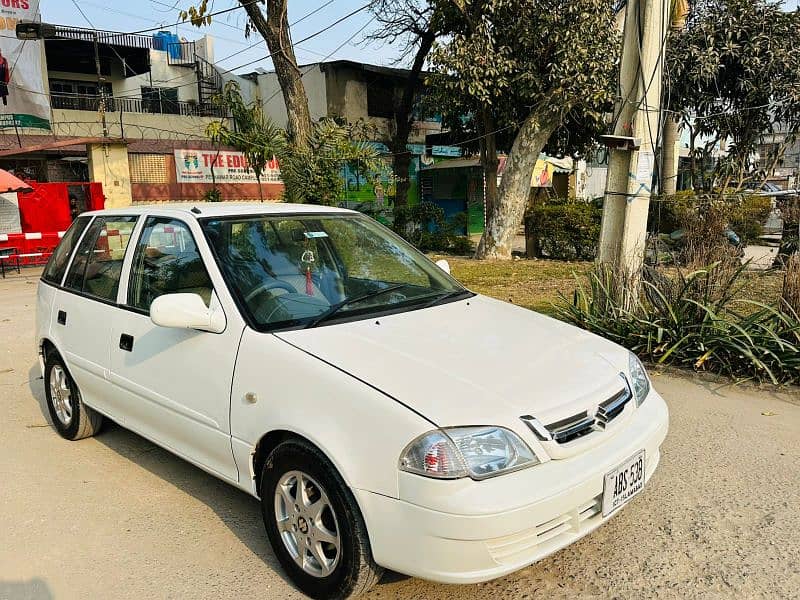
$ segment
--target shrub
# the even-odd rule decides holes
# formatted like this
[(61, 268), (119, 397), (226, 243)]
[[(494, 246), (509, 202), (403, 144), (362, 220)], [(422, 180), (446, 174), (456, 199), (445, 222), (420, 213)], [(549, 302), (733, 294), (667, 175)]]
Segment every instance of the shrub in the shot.
[(763, 233), (763, 225), (772, 210), (771, 198), (765, 196), (737, 195), (724, 197), (714, 196), (700, 196), (688, 190), (666, 198), (654, 199), (650, 205), (648, 220), (648, 230), (656, 233), (669, 234), (686, 227), (696, 220), (708, 218), (710, 212), (712, 218), (723, 222), (724, 228), (729, 228), (739, 236), (743, 245), (753, 244)]
[(565, 260), (591, 260), (596, 257), (599, 238), (602, 210), (598, 205), (577, 200), (571, 200), (563, 202), (551, 202), (536, 206), (527, 213), (525, 223), (526, 235), (534, 256)]
[(738, 379), (750, 379), (775, 383), (797, 383), (800, 379), (800, 320), (796, 311), (738, 299), (744, 265), (734, 268), (718, 263), (707, 268), (688, 272), (677, 270), (671, 275), (651, 268), (643, 270), (640, 287), (632, 302), (622, 303), (617, 288), (630, 285), (630, 281), (607, 267), (599, 267), (588, 275), (588, 284), (580, 282), (571, 302), (564, 300), (556, 307), (557, 315), (567, 321), (619, 343), (649, 361), (720, 373)]
[(465, 229), (467, 216), (464, 212), (447, 221), (442, 208), (430, 202), (421, 202), (411, 207), (395, 207), (393, 229), (420, 250), (424, 252), (441, 252), (466, 255), (472, 253), (473, 247), (468, 237), (456, 233)]
[(221, 194), (220, 190), (215, 187), (206, 191), (203, 195), (203, 200), (207, 202), (222, 202)]

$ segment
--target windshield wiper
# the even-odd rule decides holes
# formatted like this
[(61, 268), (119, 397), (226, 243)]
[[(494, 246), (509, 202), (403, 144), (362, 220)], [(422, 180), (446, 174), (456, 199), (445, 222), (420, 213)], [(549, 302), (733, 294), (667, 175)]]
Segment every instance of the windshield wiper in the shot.
[(437, 305), (446, 301), (452, 298), (466, 294), (472, 295), (472, 293), (465, 289), (461, 289), (459, 290), (454, 290), (440, 293), (435, 295), (433, 299), (421, 306), (420, 308), (423, 309)]
[(369, 299), (374, 298), (405, 287), (409, 284), (396, 284), (377, 290), (372, 291), (353, 298), (349, 298), (342, 301), (331, 306), (325, 311), (307, 323), (304, 328), (311, 328), (327, 320), (333, 316), (346, 306)]

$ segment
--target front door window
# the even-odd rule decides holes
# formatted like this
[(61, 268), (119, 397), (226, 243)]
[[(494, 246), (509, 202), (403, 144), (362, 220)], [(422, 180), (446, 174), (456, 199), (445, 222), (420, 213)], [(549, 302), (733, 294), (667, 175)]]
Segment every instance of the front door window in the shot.
[(127, 302), (130, 306), (149, 313), (151, 303), (159, 296), (170, 293), (194, 293), (200, 295), (207, 307), (209, 305), (213, 286), (192, 235), (186, 224), (181, 221), (164, 217), (150, 217), (146, 222), (134, 255)]

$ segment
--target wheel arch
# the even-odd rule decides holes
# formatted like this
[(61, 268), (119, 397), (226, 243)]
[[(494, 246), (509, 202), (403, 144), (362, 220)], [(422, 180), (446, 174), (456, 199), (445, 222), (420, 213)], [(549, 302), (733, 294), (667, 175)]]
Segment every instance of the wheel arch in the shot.
[(300, 440), (316, 448), (328, 461), (344, 482), (346, 486), (351, 487), (347, 475), (343, 471), (340, 464), (332, 458), (331, 454), (317, 441), (295, 431), (284, 429), (275, 429), (263, 434), (254, 447), (251, 456), (251, 467), (254, 479), (254, 493), (260, 498), (261, 479), (263, 467), (270, 453), (281, 443), (291, 439)]
[(49, 338), (45, 337), (38, 342), (38, 355), (40, 370), (44, 378), (45, 372), (45, 364), (47, 355), (52, 352), (56, 352), (60, 357), (61, 355), (56, 346)]

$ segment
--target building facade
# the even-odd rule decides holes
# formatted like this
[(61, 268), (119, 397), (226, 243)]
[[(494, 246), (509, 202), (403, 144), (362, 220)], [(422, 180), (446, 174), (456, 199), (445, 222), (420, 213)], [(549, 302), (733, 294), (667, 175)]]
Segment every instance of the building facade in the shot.
[[(214, 65), (212, 38), (205, 36), (195, 41), (182, 40), (167, 32), (157, 32), (153, 35), (120, 34), (57, 25), (45, 40), (25, 43), (39, 45), (43, 93), (47, 106), (45, 126), (29, 127), (32, 122), (17, 115), (0, 121), (0, 166), (32, 181), (101, 181), (109, 207), (139, 202), (200, 200), (215, 188), (223, 200), (277, 199), (283, 189), (277, 177), (260, 188), (253, 178), (219, 163), (219, 155), (236, 154), (229, 148), (214, 148), (204, 133), (211, 122), (228, 117), (211, 99), (223, 86), (223, 77)], [(15, 94), (13, 76), (8, 91)], [(210, 167), (217, 166), (218, 179)], [(211, 161), (205, 154), (214, 153)]]

